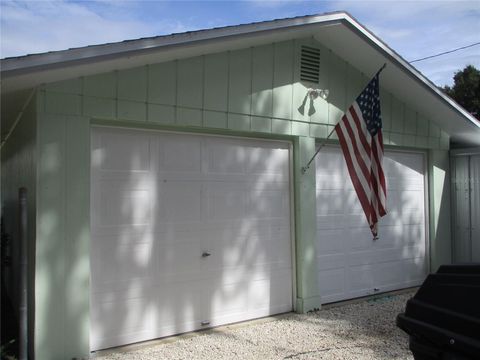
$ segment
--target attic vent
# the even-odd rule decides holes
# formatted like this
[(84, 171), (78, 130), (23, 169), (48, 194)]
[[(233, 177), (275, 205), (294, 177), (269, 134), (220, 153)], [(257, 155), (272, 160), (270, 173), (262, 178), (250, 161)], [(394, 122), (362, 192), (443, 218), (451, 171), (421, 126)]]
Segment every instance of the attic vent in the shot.
[(307, 46), (301, 46), (301, 59), (300, 80), (305, 81), (317, 83), (319, 82), (319, 77), (320, 55), (320, 51), (319, 49)]

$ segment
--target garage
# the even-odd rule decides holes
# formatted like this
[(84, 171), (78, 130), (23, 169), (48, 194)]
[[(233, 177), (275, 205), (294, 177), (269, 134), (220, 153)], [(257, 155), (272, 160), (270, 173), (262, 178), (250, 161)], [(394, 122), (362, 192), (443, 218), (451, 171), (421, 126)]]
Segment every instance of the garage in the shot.
[(284, 312), (292, 310), (293, 287), (290, 184), (291, 150), (288, 142), (97, 127), (93, 127), (91, 135), (91, 296), (90, 349), (96, 350)]
[(376, 293), (411, 287), (421, 284), (427, 273), (426, 219), (425, 206), (425, 161), (423, 153), (417, 152), (385, 151), (384, 164), (388, 190), (387, 213), (379, 222), (379, 238), (373, 241), (365, 217), (350, 179), (340, 147), (331, 146), (323, 148), (316, 158), (317, 237), (317, 262), (319, 287), (321, 291), (322, 304), (369, 295)]

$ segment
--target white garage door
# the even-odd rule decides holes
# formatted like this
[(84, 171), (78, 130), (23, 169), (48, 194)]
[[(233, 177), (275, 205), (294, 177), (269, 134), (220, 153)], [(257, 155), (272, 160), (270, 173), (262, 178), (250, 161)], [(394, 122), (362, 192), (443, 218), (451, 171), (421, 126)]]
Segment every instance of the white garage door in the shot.
[(290, 222), (289, 145), (285, 143), (206, 136), (186, 135), (103, 128), (95, 128), (92, 133), (91, 220), (91, 349), (95, 350), (273, 314), (292, 310), (292, 274)]
[(366, 219), (351, 182), (340, 147), (325, 147), (318, 155), (316, 159), (317, 213), (317, 259), (319, 288), (323, 303), (331, 302), (419, 285), (425, 278), (427, 269), (426, 258), (426, 244), (424, 179), (425, 175), (424, 156), (418, 153), (396, 152), (386, 152), (384, 162), (387, 184), (387, 215), (380, 220), (378, 240), (373, 241)]

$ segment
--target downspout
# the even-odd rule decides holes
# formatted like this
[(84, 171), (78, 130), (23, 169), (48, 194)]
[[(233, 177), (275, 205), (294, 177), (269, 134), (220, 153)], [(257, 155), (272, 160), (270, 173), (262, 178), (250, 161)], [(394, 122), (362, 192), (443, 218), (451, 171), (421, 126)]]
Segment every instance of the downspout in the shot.
[(23, 187), (19, 189), (19, 227), (20, 249), (20, 288), (19, 311), (19, 360), (28, 360), (28, 248), (27, 250), (28, 244), (27, 227), (28, 223), (27, 212), (27, 189)]

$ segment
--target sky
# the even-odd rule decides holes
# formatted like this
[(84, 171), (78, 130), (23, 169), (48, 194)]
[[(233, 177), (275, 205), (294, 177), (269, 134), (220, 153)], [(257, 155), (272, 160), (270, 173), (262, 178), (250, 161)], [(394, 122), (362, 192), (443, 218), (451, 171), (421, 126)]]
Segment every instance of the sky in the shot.
[[(227, 1), (127, 1), (123, 0), (109, 1), (88, 1), (54, 0), (18, 1), (0, 0), (0, 58), (12, 57), (104, 43), (210, 28), (343, 10), (348, 12), (405, 59), (410, 61), (476, 43), (480, 43), (480, 0), (461, 1), (447, 0), (401, 1), (397, 0), (367, 1), (313, 1), (290, 0), (286, 1), (263, 0)], [(412, 64), (438, 86), (452, 85), (454, 73), (470, 64), (480, 69), (480, 44), (467, 49)]]

